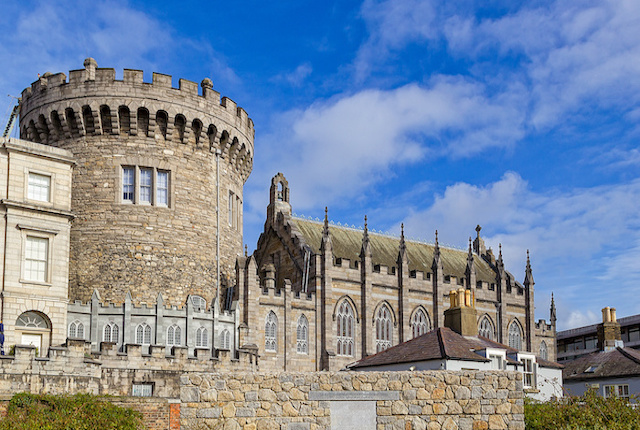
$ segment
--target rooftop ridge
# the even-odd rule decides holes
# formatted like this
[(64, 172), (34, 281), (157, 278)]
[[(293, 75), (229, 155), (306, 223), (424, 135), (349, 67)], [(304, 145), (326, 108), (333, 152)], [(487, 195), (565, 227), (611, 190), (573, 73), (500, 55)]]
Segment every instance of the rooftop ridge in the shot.
[[(363, 227), (357, 227), (354, 225), (342, 224), (339, 222), (329, 220), (329, 226), (339, 227), (346, 230), (363, 233)], [(323, 225), (323, 221), (316, 217), (315, 218), (311, 216), (307, 217), (303, 214), (297, 214), (293, 213), (291, 217), (294, 219), (314, 223), (319, 225)], [(386, 232), (369, 228), (368, 232), (374, 235), (388, 238), (400, 240), (400, 236), (392, 233), (388, 231)], [(417, 244), (435, 246), (435, 243), (417, 238), (413, 238), (405, 236), (405, 242), (408, 242)], [(449, 244), (439, 244), (441, 248), (443, 248), (458, 251), (466, 251), (465, 248)]]

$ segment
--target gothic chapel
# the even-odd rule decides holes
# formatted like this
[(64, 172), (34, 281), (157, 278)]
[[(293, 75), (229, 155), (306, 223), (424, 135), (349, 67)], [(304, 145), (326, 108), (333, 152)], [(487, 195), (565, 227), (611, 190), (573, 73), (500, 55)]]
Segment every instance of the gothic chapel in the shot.
[(534, 320), (533, 277), (528, 257), (523, 285), (505, 270), (501, 249), (497, 258), (485, 247), (478, 225), (476, 238), (467, 252), (438, 245), (437, 231), (434, 245), (406, 240), (403, 232), (399, 238), (369, 232), (366, 221), (363, 230), (329, 224), (326, 212), (324, 223), (292, 216), (289, 185), (285, 177), (279, 172), (272, 180), (265, 226), (253, 255), (239, 258), (237, 264), (237, 288), (234, 293), (240, 314), (239, 348), (258, 349), (261, 369), (309, 371), (342, 369), (348, 364), (444, 325), (444, 315), (451, 290), (470, 289), (478, 314), (478, 334), (523, 351), (533, 352), (548, 360), (555, 361), (555, 310), (552, 303), (551, 324)]

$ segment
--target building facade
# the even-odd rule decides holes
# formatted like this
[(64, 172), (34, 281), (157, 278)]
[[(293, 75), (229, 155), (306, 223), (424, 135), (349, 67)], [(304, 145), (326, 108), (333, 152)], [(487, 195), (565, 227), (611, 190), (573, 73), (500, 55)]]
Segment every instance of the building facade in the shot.
[(437, 235), (434, 245), (370, 233), (366, 223), (363, 230), (329, 225), (326, 213), (324, 223), (292, 217), (289, 186), (285, 177), (279, 173), (272, 180), (265, 229), (252, 256), (238, 259), (238, 287), (235, 294), (241, 316), (240, 344), (257, 348), (264, 368), (306, 370), (340, 369), (355, 361), (444, 325), (445, 304), (450, 291), (462, 288), (471, 293), (477, 313), (475, 333), (522, 351), (534, 352), (551, 361), (555, 360), (555, 309), (552, 304), (551, 324), (534, 320), (534, 284), (531, 267), (528, 259), (523, 284), (519, 283), (512, 274), (505, 270), (501, 250), (497, 258), (485, 246), (478, 227), (477, 236), (467, 252), (439, 246)]
[(100, 351), (104, 342), (121, 351), (138, 344), (144, 354), (162, 349), (167, 356), (184, 347), (190, 356), (217, 355), (260, 357), (260, 369), (305, 370), (343, 369), (349, 363), (444, 325), (446, 295), (460, 288), (470, 292), (477, 310), (477, 334), (519, 350), (537, 353), (552, 362), (555, 358), (555, 309), (552, 304), (551, 322), (534, 321), (534, 281), (528, 259), (523, 284), (504, 268), (501, 250), (496, 257), (479, 234), (464, 252), (434, 244), (421, 243), (368, 232), (336, 226), (292, 217), (288, 183), (282, 174), (273, 177), (265, 227), (253, 255), (242, 255), (243, 187), (252, 169), (254, 132), (252, 120), (234, 102), (214, 91), (210, 79), (203, 79), (200, 94), (195, 83), (183, 80), (173, 89), (171, 76), (154, 73), (151, 84), (143, 81), (142, 71), (125, 69), (122, 80), (117, 80), (113, 69), (102, 69), (89, 57), (83, 69), (57, 74), (46, 73), (23, 92), (20, 107), (20, 140), (5, 140), (0, 161), (7, 166), (0, 209), (5, 215), (3, 250), (2, 317), (5, 323), (6, 345), (20, 344), (42, 333), (41, 351), (68, 338), (89, 341), (92, 351)]
[(24, 141), (1, 138), (0, 146), (0, 211), (3, 221), (0, 234), (0, 247), (2, 254), (0, 261), (0, 271), (2, 285), (1, 320), (7, 324), (4, 333), (6, 345), (27, 344), (34, 345), (40, 355), (51, 345), (58, 345), (66, 341), (70, 228), (73, 217), (71, 210), (71, 180), (74, 163), (72, 154), (65, 150)]

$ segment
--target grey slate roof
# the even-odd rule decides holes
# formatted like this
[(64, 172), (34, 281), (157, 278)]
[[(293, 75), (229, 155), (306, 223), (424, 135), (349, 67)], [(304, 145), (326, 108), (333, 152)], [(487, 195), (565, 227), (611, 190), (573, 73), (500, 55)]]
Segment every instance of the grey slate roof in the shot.
[[(329, 230), (332, 243), (334, 257), (358, 261), (361, 249), (363, 233), (361, 230), (330, 225)], [(379, 264), (389, 267), (395, 267), (398, 256), (400, 239), (369, 232), (373, 264)], [(425, 273), (432, 272), (432, 267), (434, 252), (434, 245), (420, 242), (406, 241), (407, 252), (409, 261), (409, 270), (417, 270)], [(467, 252), (440, 246), (441, 258), (445, 275), (455, 276), (459, 278), (464, 277), (467, 264)], [(319, 254), (322, 238), (323, 224), (314, 221), (292, 218), (292, 221), (303, 235), (305, 241), (311, 248), (314, 253)], [(496, 273), (489, 263), (479, 256), (474, 254), (474, 262), (477, 280), (493, 284), (496, 280)]]
[[(505, 349), (508, 355), (519, 353), (516, 349), (507, 346), (480, 336), (476, 337), (465, 337), (448, 328), (443, 327), (431, 331), (425, 334), (387, 349), (378, 353), (364, 358), (348, 367), (353, 369), (388, 365), (402, 363), (446, 359), (487, 362), (490, 360), (474, 352), (488, 348)], [(537, 357), (536, 360), (540, 366), (546, 367), (563, 368), (561, 365)], [(513, 359), (506, 358), (509, 363), (516, 363)]]
[(640, 375), (640, 352), (634, 349), (623, 347), (619, 347), (605, 352), (600, 351), (592, 353), (564, 363), (563, 380), (570, 381), (611, 378), (612, 377), (623, 377)]

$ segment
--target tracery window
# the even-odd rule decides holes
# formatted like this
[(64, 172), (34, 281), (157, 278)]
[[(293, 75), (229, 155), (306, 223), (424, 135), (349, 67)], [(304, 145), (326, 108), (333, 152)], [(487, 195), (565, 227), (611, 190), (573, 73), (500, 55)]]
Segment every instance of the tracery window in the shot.
[(180, 346), (181, 344), (181, 331), (180, 327), (176, 325), (171, 325), (167, 330), (167, 340), (166, 345), (169, 346)]
[(521, 350), (522, 336), (521, 330), (519, 324), (514, 320), (509, 326), (508, 335), (508, 343), (509, 347), (519, 350)]
[(221, 349), (230, 350), (231, 343), (230, 340), (230, 331), (226, 329), (224, 329), (221, 334), (221, 338), (220, 343), (221, 345)]
[(539, 355), (541, 359), (548, 360), (548, 349), (545, 341), (542, 341), (540, 345)]
[(119, 338), (119, 328), (117, 324), (113, 322), (110, 322), (104, 326), (103, 335), (103, 341), (106, 342), (112, 342), (117, 343)]
[(480, 322), (478, 332), (479, 336), (482, 336), (491, 340), (495, 339), (493, 325), (487, 316), (484, 316)]
[(390, 347), (392, 343), (392, 322), (391, 313), (387, 305), (383, 304), (379, 309), (376, 316), (376, 352), (379, 352)]
[(309, 324), (307, 318), (303, 315), (301, 315), (298, 320), (297, 325), (297, 353), (302, 354), (308, 354), (308, 328)]
[(425, 311), (421, 308), (418, 308), (414, 314), (412, 320), (412, 328), (413, 338), (417, 337), (424, 334), (430, 330), (430, 323)]
[(84, 339), (84, 326), (80, 321), (76, 320), (69, 324), (69, 338), (73, 338)]
[(208, 332), (206, 328), (204, 327), (199, 327), (196, 332), (196, 347), (207, 347), (208, 345)]
[(265, 351), (277, 352), (277, 318), (274, 312), (270, 311), (266, 318), (265, 325)]
[(151, 345), (151, 327), (145, 323), (140, 323), (136, 328), (136, 344), (145, 345)]
[(339, 306), (336, 318), (337, 322), (337, 355), (342, 356), (355, 356), (354, 345), (354, 312), (352, 307), (348, 301), (344, 300)]

